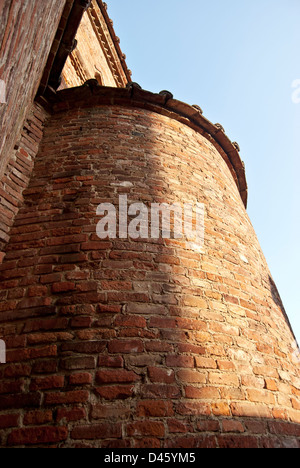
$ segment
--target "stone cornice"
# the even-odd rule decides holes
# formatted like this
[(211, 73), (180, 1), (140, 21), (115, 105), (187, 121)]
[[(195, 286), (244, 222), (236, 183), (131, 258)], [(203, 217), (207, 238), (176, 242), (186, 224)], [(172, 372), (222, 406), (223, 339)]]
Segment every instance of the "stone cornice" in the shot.
[[(116, 80), (119, 87), (125, 87), (127, 83), (131, 81), (131, 72), (127, 67), (125, 54), (122, 53), (119, 45), (120, 40), (116, 35), (113, 26), (113, 22), (109, 17), (107, 11), (107, 5), (101, 1), (93, 0), (90, 7), (87, 12), (94, 30), (112, 73)], [(97, 12), (96, 3), (99, 8)], [(102, 15), (102, 18), (99, 16)]]
[(65, 8), (61, 20), (43, 75), (38, 92), (39, 97), (44, 94), (48, 86), (57, 89), (60, 85), (62, 71), (69, 56), (73, 62), (74, 71), (80, 78), (83, 77), (82, 70), (83, 64), (80, 59), (76, 54), (76, 44), (75, 37), (84, 13), (86, 10), (98, 40), (106, 58), (109, 67), (115, 79), (118, 86), (123, 87), (131, 80), (131, 73), (126, 64), (125, 56), (120, 49), (119, 40), (115, 33), (112, 22), (107, 13), (107, 5), (100, 0), (66, 0)]
[(127, 107), (134, 107), (146, 109), (169, 117), (178, 121), (192, 128), (196, 131), (200, 133), (215, 146), (227, 164), (235, 181), (245, 207), (247, 207), (248, 192), (245, 171), (245, 166), (240, 157), (238, 144), (230, 140), (225, 133), (223, 127), (219, 124), (214, 124), (204, 117), (199, 106), (192, 106), (174, 99), (172, 94), (167, 91), (163, 91), (157, 94), (144, 90), (135, 83), (128, 84), (126, 88), (116, 88), (99, 86), (97, 80), (89, 80), (83, 86), (64, 90), (55, 93), (48, 90), (47, 95), (40, 99), (40, 103), (45, 106), (54, 113), (80, 107), (85, 107), (111, 105), (119, 105)]

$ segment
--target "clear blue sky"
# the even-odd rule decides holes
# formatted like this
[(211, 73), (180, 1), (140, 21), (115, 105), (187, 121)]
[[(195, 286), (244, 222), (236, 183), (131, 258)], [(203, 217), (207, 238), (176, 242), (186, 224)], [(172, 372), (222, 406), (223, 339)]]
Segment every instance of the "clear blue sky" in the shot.
[(300, 339), (299, 280), (300, 257), (299, 252), (300, 228), (299, 206), (300, 196), (300, 105), (292, 102), (293, 81), (300, 78), (300, 0), (184, 0), (108, 0), (108, 13), (113, 20), (117, 35), (121, 38), (121, 47), (133, 72), (133, 79), (146, 89), (157, 92), (167, 88), (178, 99), (188, 103), (201, 105), (208, 120), (222, 124), (230, 138), (240, 144), (242, 158), (245, 162), (249, 191), (248, 212), (255, 229), (299, 343)]

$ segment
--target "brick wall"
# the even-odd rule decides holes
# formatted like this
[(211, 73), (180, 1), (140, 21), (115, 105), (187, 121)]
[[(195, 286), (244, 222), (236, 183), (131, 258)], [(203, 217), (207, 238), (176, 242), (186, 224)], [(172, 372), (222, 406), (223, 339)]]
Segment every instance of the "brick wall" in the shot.
[(15, 143), (19, 138), (26, 117), (29, 112), (39, 84), (58, 26), (66, 0), (3, 0), (0, 5), (0, 15), (1, 19), (0, 32), (0, 78), (6, 84), (6, 104), (0, 104), (0, 178), (1, 178), (11, 157)]
[(23, 191), (27, 188), (33, 167), (35, 158), (42, 138), (44, 123), (48, 115), (36, 102), (32, 107), (26, 120), (20, 138), (16, 143), (10, 159), (0, 182), (0, 261), (2, 261), (4, 255), (3, 251), (5, 246), (9, 239), (10, 230), (13, 224), (14, 218), (23, 202)]
[[(77, 99), (70, 98), (65, 110), (56, 112), (48, 122), (29, 186), (23, 193), (24, 203), (16, 217), (1, 270), (0, 336), (7, 344), (7, 364), (0, 366), (0, 437), (2, 446), (107, 447), (300, 447), (300, 396), (299, 365), (295, 361), (294, 339), (277, 292), (228, 165), (205, 133), (166, 115), (132, 106), (104, 105), (80, 107)], [(127, 194), (129, 201), (156, 202), (197, 201), (205, 204), (205, 245), (203, 253), (191, 250), (183, 240), (100, 240), (96, 234), (96, 209), (100, 202), (117, 203), (119, 194)], [(76, 96), (76, 91), (70, 90), (64, 96)]]

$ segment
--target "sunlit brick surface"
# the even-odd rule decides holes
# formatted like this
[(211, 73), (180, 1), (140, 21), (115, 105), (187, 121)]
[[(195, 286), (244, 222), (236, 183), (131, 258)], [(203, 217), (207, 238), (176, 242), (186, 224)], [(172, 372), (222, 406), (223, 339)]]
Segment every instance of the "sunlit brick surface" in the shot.
[[(144, 109), (105, 105), (58, 112), (48, 121), (28, 189), (23, 193), (25, 201), (16, 218), (1, 270), (0, 334), (7, 344), (7, 364), (0, 366), (0, 438), (3, 446), (113, 447), (300, 447), (300, 393), (299, 364), (295, 356), (294, 340), (276, 289), (229, 168), (215, 147), (200, 133), (174, 119)], [(199, 202), (205, 204), (205, 243), (203, 253), (190, 249), (184, 240), (163, 239), (155, 240), (101, 240), (96, 236), (97, 206), (103, 202), (118, 203), (119, 194), (127, 194), (130, 202)]]

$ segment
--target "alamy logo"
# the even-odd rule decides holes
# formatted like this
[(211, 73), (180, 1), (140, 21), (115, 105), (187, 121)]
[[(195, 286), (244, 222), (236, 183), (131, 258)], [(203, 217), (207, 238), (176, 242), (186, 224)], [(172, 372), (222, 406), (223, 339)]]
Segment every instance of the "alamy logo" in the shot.
[(129, 238), (134, 239), (157, 239), (161, 236), (168, 239), (180, 239), (184, 238), (191, 243), (189, 247), (201, 249), (204, 244), (204, 215), (205, 209), (203, 204), (199, 203), (184, 203), (182, 207), (178, 202), (171, 205), (164, 203), (152, 203), (149, 209), (144, 203), (134, 203), (128, 206), (128, 200), (127, 195), (120, 195), (118, 210), (112, 203), (103, 203), (98, 206), (97, 211), (97, 215), (102, 217), (97, 226), (97, 234), (100, 239), (117, 239), (115, 238), (125, 239)]
[(6, 345), (4, 341), (2, 340), (0, 340), (0, 364), (6, 364)]
[(0, 78), (0, 104), (6, 104), (6, 83), (2, 80)]
[(294, 364), (300, 364), (300, 350), (297, 342), (295, 340), (292, 345), (293, 351), (292, 356), (292, 360)]
[(295, 90), (292, 94), (292, 102), (295, 104), (299, 104), (300, 102), (300, 79), (297, 79), (293, 81), (292, 86)]

